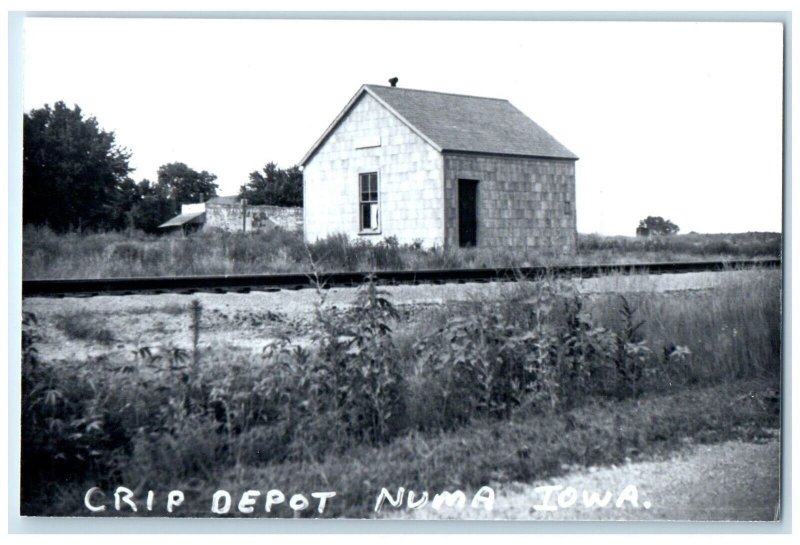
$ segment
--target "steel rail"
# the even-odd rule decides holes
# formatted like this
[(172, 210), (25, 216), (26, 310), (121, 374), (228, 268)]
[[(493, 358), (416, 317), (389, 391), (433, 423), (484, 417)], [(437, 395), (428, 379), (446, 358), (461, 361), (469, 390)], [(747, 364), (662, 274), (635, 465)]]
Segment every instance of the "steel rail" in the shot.
[(47, 297), (176, 293), (214, 292), (218, 293), (260, 291), (292, 290), (317, 287), (318, 283), (324, 288), (356, 286), (362, 284), (370, 274), (379, 284), (414, 284), (513, 281), (521, 279), (535, 279), (549, 276), (587, 278), (616, 273), (641, 274), (668, 274), (731, 270), (751, 267), (776, 268), (781, 266), (781, 258), (760, 260), (744, 260), (648, 263), (605, 265), (544, 266), (512, 268), (358, 272), (338, 272), (320, 273), (317, 278), (311, 273), (249, 275), (147, 277), (92, 279), (68, 279), (24, 280), (22, 286), (22, 297)]

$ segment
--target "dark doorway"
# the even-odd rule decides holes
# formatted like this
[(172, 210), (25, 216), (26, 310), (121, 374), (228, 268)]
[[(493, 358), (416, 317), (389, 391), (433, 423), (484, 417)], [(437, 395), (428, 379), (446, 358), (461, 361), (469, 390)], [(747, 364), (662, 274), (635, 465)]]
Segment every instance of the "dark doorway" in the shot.
[(468, 180), (458, 179), (458, 221), (459, 243), (459, 247), (472, 247), (477, 245), (477, 192), (478, 180)]

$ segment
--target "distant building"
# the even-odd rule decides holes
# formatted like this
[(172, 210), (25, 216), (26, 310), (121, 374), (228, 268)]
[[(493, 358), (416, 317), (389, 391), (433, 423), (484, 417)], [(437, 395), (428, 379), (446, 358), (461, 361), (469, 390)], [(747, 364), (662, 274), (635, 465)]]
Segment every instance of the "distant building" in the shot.
[(334, 233), (375, 241), (394, 235), (402, 244), (421, 240), (426, 246), (500, 248), (528, 247), (564, 253), (576, 251), (575, 164), (577, 157), (507, 100), (399, 88), (392, 86), (363, 85), (301, 161), (304, 171), (304, 236), (309, 242)]
[(185, 204), (181, 206), (181, 214), (160, 225), (160, 229), (180, 230), (184, 233), (200, 229), (217, 228), (228, 231), (235, 231), (254, 232), (265, 231), (278, 227), (291, 231), (298, 231), (302, 229), (303, 215), (301, 207), (286, 207), (262, 205), (252, 206), (234, 196), (226, 197), (214, 197), (202, 203)]

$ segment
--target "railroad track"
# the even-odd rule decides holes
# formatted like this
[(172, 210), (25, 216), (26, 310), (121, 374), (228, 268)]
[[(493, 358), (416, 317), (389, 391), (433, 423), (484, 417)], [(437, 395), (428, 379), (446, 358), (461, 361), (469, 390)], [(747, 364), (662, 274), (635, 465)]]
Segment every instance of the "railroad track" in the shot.
[(587, 278), (621, 272), (633, 274), (669, 274), (728, 270), (751, 267), (776, 268), (781, 266), (781, 259), (750, 260), (609, 265), (590, 265), (541, 267), (399, 271), (321, 273), (318, 278), (311, 274), (285, 274), (157, 277), (54, 280), (25, 280), (22, 284), (22, 297), (50, 297), (176, 293), (212, 292), (216, 293), (262, 291), (293, 290), (317, 287), (318, 280), (323, 288), (356, 286), (362, 284), (370, 274), (378, 284), (431, 284), (506, 281), (541, 278), (545, 276)]

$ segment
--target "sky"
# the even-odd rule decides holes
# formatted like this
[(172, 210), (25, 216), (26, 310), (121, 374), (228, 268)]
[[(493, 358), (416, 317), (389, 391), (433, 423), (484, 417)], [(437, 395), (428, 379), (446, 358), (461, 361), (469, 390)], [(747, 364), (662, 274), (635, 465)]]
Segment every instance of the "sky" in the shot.
[(449, 21), (382, 21), (28, 18), (24, 28), (23, 104), (26, 112), (60, 100), (96, 118), (102, 129), (115, 132), (117, 144), (131, 151), (132, 178), (155, 180), (159, 165), (179, 161), (217, 175), (221, 194), (236, 194), (249, 175), (271, 161), (288, 168), (299, 161), (363, 83), (386, 84), (389, 77), (398, 76), (400, 87), (506, 98), (580, 157), (575, 171), (578, 232), (633, 236), (639, 220), (650, 215), (668, 218), (686, 232), (781, 231), (782, 194), (782, 27), (776, 23)]

